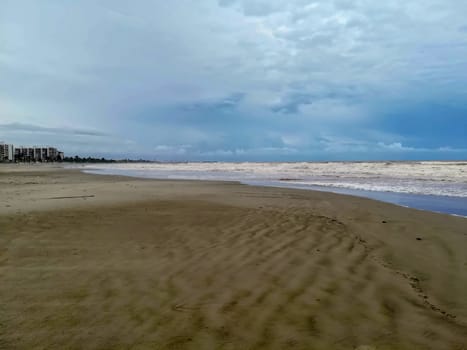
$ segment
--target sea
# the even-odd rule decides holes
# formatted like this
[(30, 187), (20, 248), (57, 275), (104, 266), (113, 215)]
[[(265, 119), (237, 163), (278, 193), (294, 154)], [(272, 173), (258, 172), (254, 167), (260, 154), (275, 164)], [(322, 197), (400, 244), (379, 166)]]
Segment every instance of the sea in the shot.
[(248, 185), (281, 187), (325, 191), (364, 197), (412, 208), (467, 217), (467, 161), (420, 161), (418, 162), (224, 162), (144, 163), (118, 163), (85, 165), (83, 171), (94, 174), (121, 175), (144, 178), (237, 181)]

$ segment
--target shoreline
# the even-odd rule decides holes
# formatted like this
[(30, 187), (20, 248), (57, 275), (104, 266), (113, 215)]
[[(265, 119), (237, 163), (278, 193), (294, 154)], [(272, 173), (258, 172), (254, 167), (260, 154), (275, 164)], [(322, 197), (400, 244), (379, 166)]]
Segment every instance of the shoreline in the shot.
[(454, 196), (447, 196), (400, 192), (364, 190), (333, 186), (305, 185), (285, 183), (280, 181), (272, 180), (218, 180), (181, 178), (175, 179), (159, 177), (155, 177), (133, 174), (129, 171), (116, 172), (112, 173), (98, 168), (94, 169), (86, 169), (84, 168), (80, 170), (85, 173), (97, 175), (105, 175), (128, 176), (134, 178), (144, 179), (167, 180), (198, 181), (224, 181), (229, 182), (234, 181), (248, 186), (273, 187), (288, 189), (294, 189), (332, 193), (370, 199), (403, 207), (435, 213), (467, 218), (467, 208), (464, 204), (467, 198)]
[(17, 169), (18, 164), (6, 164), (1, 166), (8, 167), (7, 171), (20, 170), (24, 170), (28, 171), (35, 170), (46, 171), (62, 169), (66, 171), (78, 171), (83, 174), (96, 176), (135, 179), (151, 181), (184, 182), (196, 182), (209, 184), (216, 183), (235, 184), (257, 188), (277, 188), (287, 190), (294, 190), (310, 192), (318, 192), (326, 194), (329, 193), (334, 195), (351, 197), (355, 199), (363, 199), (396, 206), (402, 208), (440, 215), (446, 215), (463, 219), (467, 219), (467, 215), (452, 213), (444, 211), (438, 211), (420, 208), (380, 199), (370, 196), (360, 195), (356, 192), (374, 192), (378, 194), (421, 196), (425, 197), (462, 199), (464, 197), (428, 195), (407, 193), (357, 190), (329, 186), (329, 191), (328, 187), (320, 186), (291, 186), (286, 183), (280, 184), (276, 184), (272, 181), (263, 185), (261, 181), (251, 182), (246, 182), (239, 180), (195, 179), (173, 178), (158, 178), (128, 174), (99, 173), (99, 168), (88, 170), (83, 167), (70, 167), (65, 164), (52, 163), (46, 164), (20, 164), (20, 166), (25, 168)]
[[(467, 198), (462, 197), (450, 196), (429, 195), (414, 193), (393, 192), (387, 191), (387, 192), (364, 190), (356, 190), (352, 189), (328, 186), (329, 187), (321, 186), (289, 186), (283, 185), (265, 184), (264, 187), (269, 187), (290, 188), (308, 191), (315, 191), (328, 193), (332, 193), (345, 196), (350, 196), (360, 198), (364, 198), (379, 202), (390, 204), (405, 208), (418, 210), (426, 212), (448, 215), (467, 219), (467, 215), (459, 214), (453, 212), (432, 210), (408, 205), (401, 204), (396, 201), (385, 200), (380, 198), (386, 196), (415, 197), (423, 198), (442, 199), (452, 200), (453, 199), (461, 201), (467, 201)], [(251, 186), (264, 186), (257, 184), (251, 184)], [(242, 182), (243, 184), (250, 185), (248, 182)]]
[(412, 349), (457, 349), (467, 342), (467, 301), (464, 296), (467, 285), (467, 235), (463, 218), (405, 208), (369, 199), (324, 192), (249, 186), (231, 182), (160, 180), (86, 174), (74, 169), (29, 167), (13, 172), (0, 169), (0, 223), (2, 230), (0, 237), (0, 294), (4, 307), (0, 316), (0, 347), (26, 349), (33, 347), (78, 349), (85, 343), (89, 348), (130, 347), (171, 349), (224, 348), (279, 349), (294, 346), (300, 349)]

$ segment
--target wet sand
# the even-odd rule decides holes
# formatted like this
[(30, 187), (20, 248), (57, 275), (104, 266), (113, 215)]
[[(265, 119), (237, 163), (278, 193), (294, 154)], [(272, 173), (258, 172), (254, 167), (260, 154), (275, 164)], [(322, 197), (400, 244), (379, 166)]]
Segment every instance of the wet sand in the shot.
[(91, 175), (49, 166), (20, 166), (0, 165), (0, 349), (467, 349), (467, 219), (409, 209), (367, 199), (321, 192), (247, 186), (234, 183), (148, 180), (111, 176)]

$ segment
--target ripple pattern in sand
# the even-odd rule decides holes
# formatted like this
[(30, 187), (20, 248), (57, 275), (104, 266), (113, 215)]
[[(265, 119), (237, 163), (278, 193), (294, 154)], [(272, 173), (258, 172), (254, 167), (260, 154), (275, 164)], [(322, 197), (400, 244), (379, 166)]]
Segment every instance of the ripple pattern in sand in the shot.
[(76, 348), (101, 349), (107, 348), (168, 349), (361, 349), (464, 349), (465, 327), (427, 306), (408, 277), (378, 262), (372, 251), (358, 235), (334, 218), (314, 215), (305, 209), (254, 209), (236, 208), (200, 202), (170, 202), (91, 211), (64, 211), (57, 215), (54, 226), (50, 227), (43, 214), (23, 217), (8, 225), (9, 231), (2, 237), (0, 298), (4, 301), (0, 318), (0, 349), (13, 345), (17, 348)]

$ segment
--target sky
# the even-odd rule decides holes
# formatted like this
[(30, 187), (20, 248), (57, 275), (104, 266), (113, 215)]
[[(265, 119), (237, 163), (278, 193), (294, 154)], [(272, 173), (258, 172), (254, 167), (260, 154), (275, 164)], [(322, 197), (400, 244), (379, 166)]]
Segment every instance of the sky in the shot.
[(0, 140), (18, 145), (52, 145), (64, 150), (66, 155), (97, 156), (159, 160), (277, 161), (467, 159), (467, 0), (396, 0), (390, 1), (356, 0), (210, 0), (137, 1), (0, 0)]

